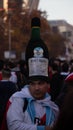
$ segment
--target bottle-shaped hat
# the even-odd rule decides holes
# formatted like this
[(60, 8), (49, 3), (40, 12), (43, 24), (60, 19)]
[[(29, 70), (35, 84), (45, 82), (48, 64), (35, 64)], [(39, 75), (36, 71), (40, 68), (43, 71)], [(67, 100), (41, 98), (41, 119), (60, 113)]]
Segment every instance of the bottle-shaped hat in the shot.
[(26, 62), (28, 67), (29, 75), (29, 79), (32, 80), (36, 80), (40, 79), (48, 81), (48, 68), (49, 54), (48, 49), (46, 45), (42, 39), (41, 40), (40, 33), (40, 25), (41, 27), (40, 19), (38, 17), (34, 17), (31, 21), (31, 29), (32, 27), (31, 32), (31, 37), (26, 49), (26, 55), (25, 53)]

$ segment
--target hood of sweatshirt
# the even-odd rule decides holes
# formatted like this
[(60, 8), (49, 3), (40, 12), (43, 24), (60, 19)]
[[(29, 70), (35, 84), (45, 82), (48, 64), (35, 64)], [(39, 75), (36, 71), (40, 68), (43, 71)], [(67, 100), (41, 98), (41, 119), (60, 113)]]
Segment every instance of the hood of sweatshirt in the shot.
[(48, 106), (52, 108), (55, 114), (57, 114), (59, 112), (59, 108), (52, 100), (51, 102), (51, 97), (47, 92), (45, 98), (41, 100), (38, 100), (34, 99), (34, 96), (33, 98), (29, 90), (29, 85), (25, 85), (23, 89), (21, 91), (14, 93), (10, 98), (11, 103), (13, 99), (16, 98), (30, 98), (32, 102), (32, 100), (33, 100), (39, 103), (40, 104), (42, 104), (44, 106)]

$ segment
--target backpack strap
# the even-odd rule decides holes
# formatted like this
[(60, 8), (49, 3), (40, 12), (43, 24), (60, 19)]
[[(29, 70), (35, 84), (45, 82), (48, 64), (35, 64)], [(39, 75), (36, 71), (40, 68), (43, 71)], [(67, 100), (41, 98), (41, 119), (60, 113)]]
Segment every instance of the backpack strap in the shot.
[(26, 97), (24, 100), (23, 112), (25, 112), (26, 108), (27, 110), (28, 101)]

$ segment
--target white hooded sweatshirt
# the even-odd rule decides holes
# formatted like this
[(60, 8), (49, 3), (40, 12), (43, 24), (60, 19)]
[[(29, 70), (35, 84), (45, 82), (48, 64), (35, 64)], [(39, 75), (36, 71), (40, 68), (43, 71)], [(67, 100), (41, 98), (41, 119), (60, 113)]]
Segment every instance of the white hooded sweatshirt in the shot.
[[(49, 94), (42, 100), (35, 100), (31, 95), (29, 90), (29, 86), (27, 85), (19, 92), (17, 92), (12, 95), (9, 101), (10, 101), (11, 104), (7, 112), (7, 120), (8, 130), (45, 130), (45, 125), (47, 125), (51, 126), (57, 118), (59, 111), (59, 109), (57, 105), (53, 102), (52, 102)], [(23, 110), (25, 98), (26, 98), (28, 99), (28, 103), (27, 108), (24, 113)], [(45, 117), (46, 122), (43, 126), (41, 123), (39, 126), (38, 122), (38, 119), (43, 119), (43, 121)], [(34, 124), (34, 120), (36, 120), (36, 121)]]

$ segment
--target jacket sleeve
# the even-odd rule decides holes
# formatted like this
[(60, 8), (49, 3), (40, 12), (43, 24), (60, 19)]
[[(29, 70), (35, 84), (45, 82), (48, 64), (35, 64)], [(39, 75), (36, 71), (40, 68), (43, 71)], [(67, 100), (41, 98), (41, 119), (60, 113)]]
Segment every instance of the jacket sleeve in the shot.
[(23, 109), (24, 103), (23, 99), (19, 98), (14, 98), (12, 102), (12, 103), (9, 108), (6, 116), (7, 120), (7, 122), (8, 130), (37, 130), (37, 126), (32, 123), (30, 118), (29, 117), (28, 113), (27, 112), (23, 112)]

